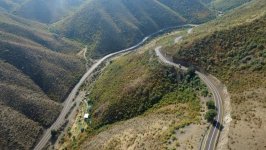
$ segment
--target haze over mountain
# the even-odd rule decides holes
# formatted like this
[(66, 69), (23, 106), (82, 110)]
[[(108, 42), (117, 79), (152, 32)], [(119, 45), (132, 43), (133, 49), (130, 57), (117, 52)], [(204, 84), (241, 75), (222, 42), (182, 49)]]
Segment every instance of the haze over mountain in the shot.
[(44, 23), (52, 23), (58, 21), (72, 12), (82, 4), (86, 0), (1, 0), (0, 3), (0, 7), (4, 10), (6, 11), (25, 18), (37, 21)]

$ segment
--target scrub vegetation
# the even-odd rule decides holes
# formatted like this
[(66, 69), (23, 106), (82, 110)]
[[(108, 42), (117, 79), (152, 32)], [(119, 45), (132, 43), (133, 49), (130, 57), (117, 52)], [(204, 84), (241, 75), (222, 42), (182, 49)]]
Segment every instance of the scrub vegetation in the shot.
[(59, 114), (62, 108), (61, 104), (67, 96), (69, 92), (79, 79), (85, 70), (82, 59), (74, 55), (83, 47), (78, 43), (49, 32), (47, 26), (42, 24), (27, 20), (2, 12), (0, 12), (0, 103), (1, 107), (0, 116), (0, 149), (31, 149), (42, 134), (45, 128), (48, 128), (55, 120)]
[[(265, 60), (266, 52), (265, 29), (266, 19), (265, 15), (266, 5), (265, 0), (253, 0), (247, 4), (248, 0), (225, 1), (221, 0), (83, 0), (0, 0), (0, 134), (0, 149), (32, 149), (42, 135), (46, 128), (50, 127), (60, 113), (64, 100), (85, 71), (85, 60), (76, 54), (82, 54), (81, 50), (87, 45), (88, 51), (85, 55), (89, 58), (99, 58), (109, 53), (129, 47), (140, 41), (146, 36), (164, 28), (192, 23), (197, 24), (204, 23), (215, 18), (217, 10), (227, 11), (225, 15), (194, 29), (191, 35), (186, 36), (184, 30), (175, 34), (171, 33), (157, 42), (165, 47), (168, 55), (172, 55), (175, 61), (188, 62), (214, 75), (220, 79), (227, 85), (232, 97), (233, 113), (233, 123), (230, 135), (229, 149), (264, 148), (265, 130), (262, 124), (266, 121), (262, 114), (265, 114)], [(155, 149), (170, 149), (178, 147), (182, 149), (192, 149), (191, 140), (185, 144), (184, 139), (194, 139), (194, 148), (201, 136), (203, 130), (199, 127), (204, 123), (201, 99), (210, 96), (207, 89), (192, 70), (186, 72), (163, 64), (158, 61), (154, 53), (154, 45), (148, 44), (139, 51), (130, 53), (112, 61), (93, 84), (85, 87), (86, 92), (90, 91), (88, 100), (92, 108), (82, 111), (90, 114), (91, 121), (78, 120), (80, 126), (87, 124), (76, 134), (68, 133), (63, 140), (67, 141), (66, 148), (77, 149), (127, 149), (131, 147), (138, 149), (144, 148)], [(186, 138), (179, 138), (187, 130), (198, 131)], [(173, 38), (177, 35), (184, 35), (183, 39), (175, 44)], [(228, 11), (244, 3), (246, 3), (233, 11)], [(242, 128), (251, 129), (246, 132), (240, 132)], [(252, 136), (253, 140), (243, 138)], [(91, 141), (98, 143), (96, 147)], [(53, 135), (58, 136), (53, 130)]]
[[(105, 144), (98, 141), (101, 134), (106, 134), (110, 136), (109, 133), (120, 128), (122, 130), (136, 120), (138, 120), (144, 124), (150, 123), (152, 124), (156, 122), (155, 116), (162, 118), (169, 116), (168, 120), (163, 119), (161, 123), (166, 125), (167, 130), (159, 131), (147, 144), (153, 141), (158, 147), (154, 145), (151, 148), (159, 149), (168, 147), (168, 141), (175, 131), (185, 127), (191, 124), (200, 124), (202, 121), (201, 112), (201, 105), (200, 98), (208, 95), (203, 95), (203, 91), (207, 91), (207, 87), (200, 80), (193, 70), (189, 71), (183, 71), (160, 63), (155, 55), (154, 48), (148, 44), (138, 51), (126, 55), (111, 61), (109, 65), (104, 69), (94, 84), (86, 88), (89, 92), (89, 102), (93, 107), (89, 112), (91, 119), (91, 124), (85, 128), (85, 132), (81, 133), (80, 135), (72, 134), (66, 136), (67, 142), (60, 148), (73, 148), (94, 149), (108, 149), (107, 147), (115, 149), (121, 146), (121, 143), (112, 143), (110, 146), (106, 140)], [(149, 133), (153, 133), (152, 129), (145, 128), (145, 126), (138, 130)], [(90, 138), (96, 138), (97, 145), (90, 143)], [(72, 135), (83, 137), (74, 140)], [(136, 122), (132, 127), (133, 130), (137, 129)], [(138, 136), (139, 132), (134, 130), (134, 135)], [(139, 141), (144, 142), (146, 138)], [(76, 124), (72, 126), (75, 128)], [(112, 139), (116, 137), (109, 137)]]
[(171, 103), (179, 103), (197, 100), (196, 90), (203, 90), (204, 88), (199, 78), (194, 73), (181, 71), (171, 67), (167, 67), (162, 65), (157, 61), (157, 57), (150, 51), (146, 51), (141, 54), (132, 54), (125, 56), (113, 61), (103, 72), (91, 90), (90, 97), (92, 100), (94, 106), (92, 112), (93, 126), (97, 127), (106, 124), (115, 122), (121, 120), (131, 118), (142, 113), (156, 104)]
[[(266, 2), (262, 0), (254, 0), (249, 5), (245, 5), (233, 13), (230, 13), (216, 20), (194, 30), (193, 34), (184, 38), (182, 42), (173, 46), (167, 47), (166, 49), (173, 54), (175, 61), (182, 62), (188, 62), (213, 75), (220, 79), (227, 87), (231, 95), (232, 115), (233, 120), (231, 124), (230, 129), (228, 148), (231, 149), (248, 149), (263, 149), (265, 142), (261, 139), (265, 138), (265, 129), (259, 124), (264, 124), (266, 121), (262, 115), (265, 110), (265, 104), (266, 102), (264, 98), (265, 94), (265, 77), (266, 63), (265, 59), (266, 27), (266, 18), (265, 14), (266, 6)], [(213, 28), (210, 32), (206, 33), (201, 32), (207, 28)], [(243, 128), (247, 129), (245, 133), (241, 132)], [(254, 137), (251, 141), (246, 137)], [(226, 24), (230, 24), (227, 26), (223, 26)]]

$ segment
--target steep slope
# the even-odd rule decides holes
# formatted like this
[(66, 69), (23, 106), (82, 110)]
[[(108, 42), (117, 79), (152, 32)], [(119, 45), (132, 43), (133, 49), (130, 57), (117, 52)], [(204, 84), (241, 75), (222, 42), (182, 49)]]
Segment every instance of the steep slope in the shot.
[[(213, 18), (212, 13), (197, 0), (193, 0), (190, 2), (179, 3), (179, 0), (171, 2), (169, 1), (147, 0), (136, 0), (132, 1), (122, 0), (115, 0), (111, 1), (107, 0), (92, 0), (85, 5), (78, 12), (55, 24), (55, 31), (64, 35), (70, 38), (76, 39), (88, 45), (92, 56), (98, 57), (117, 50), (128, 47), (139, 41), (146, 36), (160, 29), (173, 26), (182, 25), (188, 23), (199, 23)], [(180, 7), (170, 8), (172, 5)], [(193, 5), (193, 9), (188, 9), (191, 5)], [(194, 14), (202, 14), (199, 16)]]
[[(266, 31), (266, 2), (262, 0), (254, 0), (251, 4), (247, 5), (224, 17), (218, 20), (194, 30), (194, 34), (185, 38), (183, 42), (174, 46), (168, 47), (168, 51), (174, 53), (174, 60), (186, 64), (192, 64), (214, 75), (223, 81), (226, 85), (231, 95), (232, 118), (233, 120), (230, 127), (229, 137), (229, 141), (226, 146), (230, 149), (264, 149), (265, 147), (266, 128), (262, 125), (266, 123), (264, 115), (266, 111), (265, 107), (266, 103), (265, 99), (266, 87), (265, 79), (266, 75), (266, 58), (266, 48)], [(211, 27), (218, 30), (211, 32), (203, 33), (203, 30), (209, 29)], [(223, 26), (223, 24), (230, 24), (230, 26)], [(239, 20), (229, 20), (237, 18)], [(246, 132), (242, 132), (244, 128)]]
[(0, 114), (0, 149), (31, 149), (42, 134), (43, 129), (47, 128), (52, 124), (59, 114), (62, 108), (60, 104), (64, 99), (83, 73), (85, 69), (81, 59), (73, 55), (81, 49), (80, 44), (73, 42), (54, 34), (48, 32), (47, 26), (10, 15), (6, 13), (0, 12), (0, 68), (0, 105), (1, 109)]
[(5, 61), (11, 64), (22, 71), (24, 73), (31, 77), (31, 78), (49, 97), (58, 102), (63, 101), (68, 92), (71, 88), (77, 81), (81, 75), (83, 70), (80, 66), (83, 66), (80, 60), (72, 56), (64, 55), (49, 51), (48, 49), (31, 46), (26, 45), (23, 43), (16, 43), (12, 41), (0, 40), (1, 47), (0, 50), (0, 59)]
[[(77, 8), (82, 4), (84, 3), (84, 0), (29, 0), (25, 1), (25, 0), (23, 2), (19, 2), (15, 3), (19, 6), (14, 7), (13, 5), (13, 8), (11, 12), (16, 15), (32, 20), (38, 21), (44, 23), (52, 23), (61, 19), (61, 18), (66, 16)], [(1, 4), (0, 2), (0, 6), (2, 6)], [(12, 3), (11, 6), (12, 8)]]
[(13, 41), (15, 36), (17, 38), (25, 41), (26, 40), (33, 42), (38, 45), (53, 50), (51, 51), (56, 51), (64, 53), (77, 53), (79, 50), (81, 45), (77, 43), (64, 38), (52, 33), (48, 32), (48, 26), (35, 22), (28, 20), (23, 19), (9, 14), (2, 11), (0, 11), (0, 30), (2, 34), (7, 33), (7, 37), (3, 36), (2, 39), (9, 38), (13, 37)]
[(1, 132), (0, 139), (0, 148), (13, 149), (29, 149), (35, 142), (42, 133), (43, 129), (48, 126), (55, 120), (61, 109), (61, 106), (48, 98), (41, 90), (30, 78), (26, 76), (20, 71), (13, 66), (0, 60), (0, 83), (0, 105), (1, 109), (0, 132)]
[(47, 94), (54, 100), (58, 101), (62, 101), (66, 95), (70, 87), (76, 82), (82, 71), (82, 66), (81, 60), (74, 56), (70, 55), (62, 54), (64, 53), (75, 54), (81, 49), (79, 44), (60, 37), (54, 34), (49, 33), (44, 27), (37, 24), (29, 25), (31, 22), (24, 23), (27, 21), (7, 14), (1, 14), (0, 16), (5, 18), (1, 20), (1, 25), (0, 32), (1, 36), (0, 41), (1, 45), (0, 58), (5, 61), (11, 64), (29, 76), (30, 76), (33, 81), (40, 86), (43, 91)]

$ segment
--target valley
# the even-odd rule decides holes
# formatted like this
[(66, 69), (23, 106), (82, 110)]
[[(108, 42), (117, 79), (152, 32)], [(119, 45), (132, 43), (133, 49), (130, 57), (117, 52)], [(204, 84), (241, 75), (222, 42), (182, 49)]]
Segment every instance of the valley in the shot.
[(74, 102), (74, 100), (80, 89), (80, 88), (84, 83), (88, 77), (92, 75), (104, 62), (111, 58), (116, 56), (117, 55), (131, 51), (136, 49), (140, 47), (147, 41), (153, 38), (159, 34), (161, 34), (168, 31), (170, 28), (170, 31), (176, 28), (179, 28), (191, 26), (192, 25), (187, 25), (174, 27), (163, 29), (148, 36), (143, 39), (142, 41), (135, 45), (129, 48), (107, 55), (98, 61), (90, 67), (70, 93), (68, 97), (64, 103), (63, 108), (63, 109), (60, 114), (56, 121), (53, 124), (48, 130), (46, 130), (44, 135), (40, 141), (35, 148), (36, 150), (41, 149), (44, 147), (51, 138), (51, 134), (50, 134), (52, 130), (59, 130), (64, 124), (68, 122), (68, 118), (67, 116), (71, 116), (72, 110), (76, 110), (74, 109), (77, 108), (80, 101), (76, 102)]
[(223, 150), (240, 149), (265, 149), (265, 132), (263, 115), (265, 114), (265, 61), (264, 56), (265, 46), (265, 27), (266, 3), (262, 0), (139, 0), (132, 1), (124, 0), (50, 0), (0, 0), (0, 127), (0, 149), (21, 149), (25, 150), (56, 149), (64, 150), (77, 149), (122, 149), (203, 149), (210, 150), (219, 149)]
[[(198, 138), (200, 139), (195, 139), (191, 140), (194, 141), (192, 145), (191, 144), (191, 148), (201, 147), (203, 149), (208, 149), (206, 150), (213, 149), (216, 147), (217, 140), (219, 136), (219, 133), (222, 127), (221, 126), (223, 111), (222, 102), (222, 98), (220, 95), (220, 91), (217, 90), (217, 87), (213, 86), (218, 84), (217, 83), (213, 84), (212, 82), (215, 80), (211, 79), (211, 80), (209, 79), (214, 77), (208, 76), (208, 77), (198, 72), (197, 73), (201, 79), (205, 82), (208, 87), (215, 96), (214, 98), (215, 98), (218, 107), (217, 110), (219, 110), (218, 120), (214, 126), (211, 126), (211, 130), (210, 130), (207, 135), (207, 132), (203, 129), (206, 128), (206, 123), (199, 121), (202, 123), (198, 124), (199, 119), (196, 124), (196, 122), (188, 122), (186, 120), (186, 125), (182, 125), (182, 122), (183, 121), (180, 122), (181, 124), (177, 123), (172, 124), (174, 125), (174, 126), (178, 125), (179, 127), (180, 125), (182, 126), (181, 129), (177, 128), (176, 129), (174, 132), (181, 130), (183, 132), (182, 130), (186, 130), (187, 127), (184, 126), (189, 126), (189, 128), (192, 126), (197, 130), (201, 133)], [(55, 149), (62, 149), (69, 148), (70, 145), (71, 147), (71, 143), (75, 145), (72, 145), (72, 148), (78, 148), (79, 142), (79, 140), (74, 140), (77, 142), (72, 141), (72, 142), (65, 145), (65, 140), (71, 140), (71, 138), (80, 137), (84, 138), (84, 135), (86, 138), (86, 134), (92, 134), (92, 137), (95, 133), (93, 132), (95, 132), (93, 128), (95, 128), (95, 123), (88, 125), (88, 122), (82, 120), (82, 116), (89, 110), (89, 113), (93, 113), (94, 112), (90, 112), (94, 110), (95, 105), (93, 100), (90, 100), (93, 99), (95, 99), (91, 97), (88, 100), (83, 96), (84, 101), (82, 102), (81, 107), (83, 111), (79, 112), (82, 114), (78, 114), (77, 120), (75, 120), (73, 125), (72, 128), (70, 127), (67, 129), (68, 135), (64, 135), (60, 141), (59, 143), (63, 142), (64, 147), (58, 147)], [(105, 143), (103, 143), (102, 143), (99, 141), (97, 141), (97, 135), (96, 137), (96, 141), (94, 138), (93, 142), (99, 142), (99, 145), (97, 144), (88, 143), (84, 145), (81, 145), (81, 148), (84, 149), (110, 149), (108, 148), (115, 149), (128, 149), (125, 147), (123, 148), (118, 146), (121, 144), (125, 146), (129, 143), (121, 139), (126, 138), (131, 138), (133, 137), (128, 137), (128, 135), (123, 135), (127, 133), (125, 133), (118, 135), (120, 138), (120, 140), (107, 134), (111, 134), (109, 133), (110, 131), (113, 135), (116, 130), (118, 130), (115, 128), (122, 128), (122, 130), (129, 130), (127, 129), (128, 128), (124, 129), (123, 126), (129, 124), (126, 122), (132, 122), (130, 121), (123, 121), (119, 123), (115, 123), (114, 128), (112, 124), (111, 127), (107, 127), (107, 129), (101, 127), (100, 129), (97, 129), (98, 127), (97, 122), (96, 124), (96, 130), (99, 130), (101, 131), (95, 135), (99, 134), (99, 136), (103, 136), (101, 134), (101, 132), (107, 136), (113, 140), (119, 140), (117, 144), (110, 146), (112, 145), (108, 145), (104, 144), (107, 143), (111, 142), (115, 142), (106, 140), (105, 139)], [(187, 69), (188, 68), (178, 65), (174, 64), (166, 59), (165, 58), (159, 51), (160, 47), (157, 47), (155, 51), (156, 51), (156, 55), (158, 55), (161, 60), (167, 64), (173, 65), (186, 71)], [(143, 48), (138, 49), (138, 55), (142, 55), (148, 50), (152, 47), (156, 45), (153, 44), (161, 40), (155, 39), (155, 41), (151, 41), (151, 43), (146, 45), (145, 44), (145, 48), (144, 53), (142, 49)], [(132, 134), (133, 134), (138, 138), (139, 142), (144, 142), (141, 140), (145, 140), (147, 137), (143, 138), (145, 139), (138, 137), (140, 136), (138, 132), (134, 131), (135, 132), (129, 131), (123, 131), (125, 132), (129, 132)], [(169, 146), (164, 147), (158, 146), (160, 147), (151, 147), (151, 145), (149, 145), (149, 149), (162, 149), (168, 147), (170, 146), (168, 145), (172, 145), (170, 141), (170, 144), (165, 144)], [(141, 146), (137, 144), (138, 145), (133, 144), (134, 146), (130, 148), (132, 148), (137, 149), (142, 147), (148, 143), (142, 144), (145, 144)], [(137, 120), (145, 124), (147, 124), (140, 120), (138, 120), (140, 118), (138, 117), (134, 118), (129, 120), (135, 121)], [(181, 148), (181, 147), (185, 146), (180, 143), (176, 141), (176, 143), (178, 143), (178, 146), (176, 146)], [(145, 112), (145, 115), (141, 118), (145, 117), (150, 116), (150, 111), (148, 111), (147, 116)], [(189, 29), (187, 31), (188, 34), (191, 34), (193, 30)], [(121, 57), (128, 57), (127, 55), (136, 55), (131, 53), (132, 54), (126, 54), (126, 55)], [(143, 130), (143, 132), (146, 132), (151, 130), (137, 129), (139, 130)], [(93, 114), (91, 114), (91, 119), (95, 120)], [(108, 94), (108, 100), (110, 103), (110, 94)], [(108, 77), (106, 76), (105, 78), (112, 78), (112, 76), (108, 75)], [(159, 131), (162, 133), (158, 134), (161, 136), (160, 134), (165, 134), (163, 131)], [(78, 125), (82, 132), (80, 132), (79, 133)], [(105, 81), (100, 81), (103, 83), (108, 83)], [(153, 120), (150, 120), (150, 123), (153, 123)], [(176, 138), (174, 137), (173, 143), (174, 143)], [(155, 111), (157, 109), (152, 109), (152, 111)], [(182, 36), (179, 36), (181, 41)], [(102, 90), (106, 89), (102, 87), (101, 90)], [(110, 111), (110, 108), (107, 108), (108, 111)], [(93, 105), (92, 110), (91, 109), (92, 103)], [(123, 108), (128, 108), (125, 106), (123, 106)], [(118, 108), (117, 108), (113, 110), (116, 110), (117, 112)], [(106, 119), (102, 119), (108, 121), (107, 117)], [(116, 78), (119, 79), (123, 77), (121, 77)], [(122, 87), (122, 85), (121, 85), (117, 87)], [(101, 91), (101, 93), (106, 93), (102, 91)], [(90, 104), (86, 106), (86, 103)], [(98, 116), (102, 117), (102, 114)], [(110, 112), (109, 112), (108, 115), (112, 113)], [(181, 32), (183, 36), (183, 34), (185, 33)], [(130, 64), (126, 64), (129, 66), (130, 66)], [(90, 93), (90, 95), (92, 94), (93, 96), (93, 93)], [(132, 106), (134, 105), (130, 104), (132, 108)], [(172, 128), (171, 125), (169, 129)], [(157, 128), (159, 127), (159, 130), (160, 129), (159, 125)], [(137, 128), (135, 127), (130, 127), (133, 128)], [(112, 89), (110, 92), (112, 93)], [(111, 105), (111, 107), (115, 107), (113, 106)], [(154, 130), (158, 130), (158, 129), (154, 129)], [(86, 89), (83, 90), (87, 91)], [(115, 118), (111, 119), (114, 120)], [(149, 141), (145, 141), (148, 142), (149, 144)], [(111, 66), (113, 64), (112, 62)], [(91, 82), (88, 83), (91, 84)], [(180, 121), (179, 119), (178, 123)], [(193, 124), (191, 125), (190, 125), (191, 123)], [(200, 142), (201, 144), (201, 145), (199, 144)], [(119, 59), (121, 58), (116, 58)], [(133, 66), (136, 67), (138, 66)], [(139, 69), (142, 70), (144, 69)], [(97, 103), (96, 106), (97, 108)], [(107, 107), (109, 106), (104, 106)], [(99, 108), (102, 109), (104, 108)], [(123, 115), (123, 110), (122, 113)], [(167, 129), (162, 129), (165, 130)], [(185, 139), (181, 140), (182, 141)], [(182, 146), (180, 147), (181, 144)], [(84, 133), (85, 131), (85, 135)]]
[[(92, 1), (87, 4), (81, 9), (72, 15), (52, 25), (54, 26), (53, 30), (66, 36), (67, 37), (72, 38), (89, 45), (89, 56), (96, 58), (101, 57), (110, 53), (132, 46), (146, 36), (155, 32), (163, 28), (174, 26), (183, 25), (189, 23), (202, 23), (215, 17), (210, 10), (196, 0), (187, 1), (183, 0), (177, 5), (178, 1), (164, 0), (135, 0), (134, 2), (125, 0), (113, 0), (112, 2), (107, 0), (100, 0), (96, 1)], [(171, 8), (171, 5), (181, 7), (183, 8)], [(192, 5), (194, 9), (190, 9), (190, 5)], [(91, 28), (87, 28), (88, 25)]]

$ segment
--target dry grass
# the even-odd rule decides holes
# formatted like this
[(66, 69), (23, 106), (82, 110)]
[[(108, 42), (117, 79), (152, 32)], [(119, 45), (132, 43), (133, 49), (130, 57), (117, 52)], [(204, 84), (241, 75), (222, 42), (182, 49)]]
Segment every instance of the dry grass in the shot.
[[(265, 149), (266, 144), (265, 140), (266, 134), (266, 129), (264, 125), (266, 121), (264, 116), (266, 112), (266, 103), (265, 99), (266, 95), (266, 90), (262, 87), (260, 88), (250, 88), (249, 90), (245, 90), (241, 92), (232, 94), (232, 101), (233, 99), (232, 108), (233, 108), (232, 115), (233, 121), (231, 124), (230, 128), (228, 148), (231, 149), (241, 149), (245, 150), (252, 149)], [(242, 130), (245, 129), (245, 132)]]
[[(170, 147), (179, 147), (181, 145), (185, 148), (188, 144), (183, 141), (187, 141), (191, 140), (191, 134), (193, 134), (195, 138), (192, 140), (196, 140), (196, 142), (188, 142), (196, 148), (199, 144), (202, 131), (204, 131), (200, 125), (193, 125), (194, 128), (193, 133), (189, 131), (183, 133), (182, 142), (179, 142), (179, 146), (176, 146), (176, 142), (169, 142), (169, 139), (172, 138), (173, 133), (172, 130), (174, 126), (174, 129), (182, 129), (189, 121), (186, 115), (177, 116), (175, 112), (183, 110), (177, 105), (170, 105), (161, 108), (157, 111), (147, 113), (143, 116), (138, 117), (124, 121), (116, 123), (104, 129), (98, 134), (90, 136), (81, 146), (81, 149), (101, 149), (105, 150), (110, 149), (118, 150), (131, 149), (151, 149), (158, 150), (167, 149)], [(184, 104), (182, 107), (186, 107)], [(184, 130), (187, 130), (185, 126)], [(185, 138), (185, 134), (188, 134)], [(179, 135), (176, 136), (179, 138)], [(168, 110), (171, 109), (171, 111)], [(175, 145), (172, 144), (175, 143)]]

